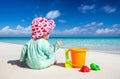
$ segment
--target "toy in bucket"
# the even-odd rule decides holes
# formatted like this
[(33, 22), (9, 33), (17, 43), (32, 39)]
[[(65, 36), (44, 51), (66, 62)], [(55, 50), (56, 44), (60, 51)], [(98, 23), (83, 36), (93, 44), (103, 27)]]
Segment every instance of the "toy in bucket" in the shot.
[[(76, 68), (81, 68), (84, 64), (85, 66), (85, 62), (86, 56), (87, 48), (70, 48), (68, 51), (66, 48), (65, 53), (66, 60), (65, 63), (65, 67), (68, 68), (73, 68), (71, 67)], [(71, 61), (68, 54), (70, 50), (71, 57)]]

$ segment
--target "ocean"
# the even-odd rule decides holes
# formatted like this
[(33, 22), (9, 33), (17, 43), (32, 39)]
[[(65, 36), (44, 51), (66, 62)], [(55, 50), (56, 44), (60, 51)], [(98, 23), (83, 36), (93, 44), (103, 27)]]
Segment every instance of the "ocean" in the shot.
[[(84, 48), (88, 48), (90, 50), (95, 50), (110, 51), (120, 51), (120, 37), (50, 37), (49, 40), (50, 43), (53, 44), (58, 40), (60, 40), (64, 43), (63, 44), (62, 48), (71, 48), (75, 47)], [(0, 37), (0, 42), (4, 42), (18, 44), (24, 44), (31, 39), (28, 37)]]

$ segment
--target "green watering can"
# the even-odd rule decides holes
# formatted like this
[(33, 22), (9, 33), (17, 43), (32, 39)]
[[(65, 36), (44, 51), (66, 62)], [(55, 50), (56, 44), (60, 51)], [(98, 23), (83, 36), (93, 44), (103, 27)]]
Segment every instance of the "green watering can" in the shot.
[(65, 67), (68, 68), (72, 68), (72, 63), (69, 57), (69, 53), (68, 55), (69, 50), (66, 49), (64, 52), (65, 52), (66, 61), (65, 62)]

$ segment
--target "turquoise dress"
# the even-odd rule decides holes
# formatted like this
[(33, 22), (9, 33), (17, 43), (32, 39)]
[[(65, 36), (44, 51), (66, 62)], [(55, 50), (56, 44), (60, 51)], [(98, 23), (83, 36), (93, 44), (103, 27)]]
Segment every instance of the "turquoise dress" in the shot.
[(26, 62), (26, 63), (30, 68), (35, 69), (41, 69), (46, 68), (54, 64), (55, 58), (55, 54), (56, 50), (61, 46), (57, 43), (55, 45), (51, 45), (48, 41), (48, 40), (41, 38), (42, 39), (38, 39), (36, 40), (32, 39), (25, 44), (21, 53), (20, 62)]

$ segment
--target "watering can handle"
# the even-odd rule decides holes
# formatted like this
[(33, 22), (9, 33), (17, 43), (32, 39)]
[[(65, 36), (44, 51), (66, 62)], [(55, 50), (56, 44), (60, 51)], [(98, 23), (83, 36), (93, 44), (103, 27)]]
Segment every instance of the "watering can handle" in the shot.
[(66, 60), (67, 60), (71, 59), (69, 57), (69, 53), (68, 55), (69, 51), (68, 49), (65, 49), (65, 54)]

